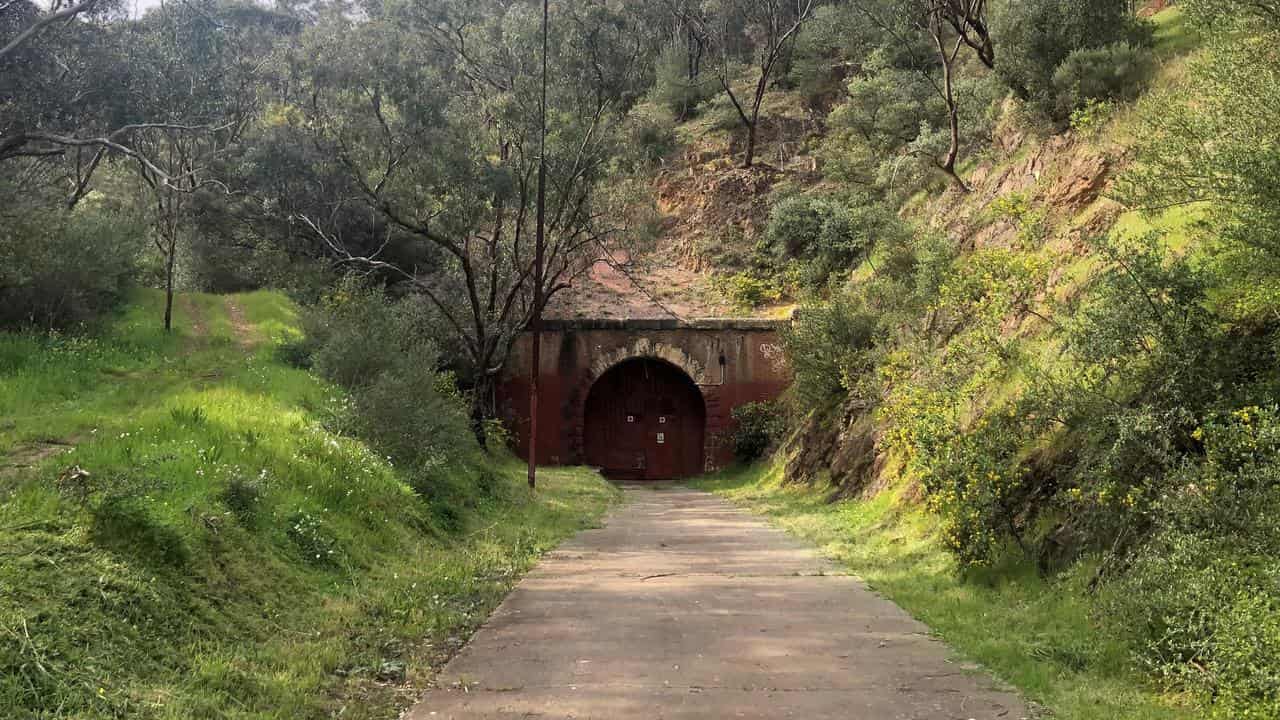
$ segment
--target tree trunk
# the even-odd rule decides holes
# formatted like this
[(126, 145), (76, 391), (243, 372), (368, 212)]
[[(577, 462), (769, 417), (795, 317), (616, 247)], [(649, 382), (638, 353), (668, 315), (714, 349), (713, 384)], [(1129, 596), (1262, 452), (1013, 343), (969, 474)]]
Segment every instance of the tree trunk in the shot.
[(493, 380), (488, 374), (482, 374), (477, 378), (472, 390), (470, 417), (471, 429), (479, 446), (487, 453), (489, 452), (486, 431), (486, 423), (489, 418), (488, 407), (493, 389)]
[(960, 141), (958, 105), (954, 96), (954, 65), (961, 46), (958, 41), (954, 52), (948, 53), (943, 43), (941, 32), (941, 19), (935, 18), (931, 28), (942, 65), (943, 77), (943, 98), (947, 108), (949, 129), (949, 146), (946, 156), (938, 165), (952, 180), (955, 185), (964, 193), (968, 193), (970, 189), (959, 176), (955, 169), (959, 151)]
[(165, 332), (171, 332), (172, 328), (172, 311), (174, 291), (174, 270), (176, 250), (175, 243), (170, 243), (166, 259), (166, 296), (164, 316), (164, 328)]
[(757, 134), (757, 126), (758, 122), (747, 123), (747, 143), (742, 168), (751, 168), (753, 165)]

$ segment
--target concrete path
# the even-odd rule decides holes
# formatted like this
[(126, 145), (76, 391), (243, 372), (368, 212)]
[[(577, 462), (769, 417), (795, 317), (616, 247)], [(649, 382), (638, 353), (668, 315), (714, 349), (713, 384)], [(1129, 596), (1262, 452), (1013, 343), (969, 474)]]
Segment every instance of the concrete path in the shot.
[(811, 548), (709, 494), (678, 488), (628, 487), (626, 504), (611, 515), (605, 528), (583, 532), (550, 555), (523, 580), (464, 649), (446, 666), (433, 689), (405, 716), (412, 720), (542, 719), (681, 720), (700, 718), (911, 720), (1017, 720), (1029, 714), (1020, 699), (948, 660), (948, 648), (926, 636), (927, 628), (822, 558)]

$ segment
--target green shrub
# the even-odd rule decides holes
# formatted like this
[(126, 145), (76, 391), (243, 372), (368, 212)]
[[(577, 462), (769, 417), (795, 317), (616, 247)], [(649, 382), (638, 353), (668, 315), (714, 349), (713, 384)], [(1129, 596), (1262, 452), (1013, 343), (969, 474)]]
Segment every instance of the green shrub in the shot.
[[(1062, 115), (1054, 100), (1054, 74), (1073, 52), (1126, 42), (1135, 47), (1150, 46), (1152, 35), (1151, 25), (1135, 18), (1124, 3), (1108, 0), (1008, 0), (993, 8), (992, 31), (997, 46), (996, 73), (1015, 94), (1057, 120), (1065, 120), (1070, 107)], [(1101, 68), (1095, 68), (1094, 75), (1100, 74)]]
[(921, 413), (912, 425), (894, 428), (896, 432), (909, 432), (913, 463), (926, 490), (928, 507), (941, 518), (943, 542), (965, 566), (987, 565), (1002, 555), (1011, 542), (1021, 544), (1025, 529), (1038, 507), (1032, 501), (1038, 488), (1034, 476), (1024, 459), (1024, 450), (1044, 429), (1043, 422), (1015, 407), (990, 411), (971, 428), (962, 428), (948, 421), (948, 410), (939, 406), (934, 411)]
[(735, 305), (745, 308), (753, 308), (781, 299), (782, 291), (775, 279), (765, 279), (751, 272), (741, 272), (728, 275), (720, 275), (713, 278), (714, 285)]
[(308, 336), (314, 343), (312, 363), (319, 374), (345, 387), (358, 387), (373, 382), (383, 373), (391, 370), (403, 362), (403, 352), (412, 349), (404, 344), (412, 341), (415, 335), (408, 319), (391, 304), (381, 289), (367, 289), (349, 279), (324, 300), (320, 308), (304, 315), (304, 327)]
[(1066, 118), (1092, 101), (1130, 101), (1137, 97), (1152, 72), (1152, 60), (1150, 51), (1134, 46), (1125, 40), (1107, 46), (1073, 51), (1054, 72), (1052, 82), (1055, 99), (1055, 117)]
[(138, 257), (145, 240), (144, 229), (129, 216), (97, 209), (88, 204), (72, 212), (23, 209), (15, 215), (0, 215), (0, 328), (38, 327), (43, 328), (64, 328), (89, 321), (118, 304), (135, 276)]
[(1090, 133), (1100, 128), (1112, 115), (1115, 106), (1111, 102), (1088, 99), (1076, 109), (1072, 111), (1069, 117), (1069, 128), (1081, 133)]
[(792, 389), (798, 399), (809, 407), (824, 408), (841, 401), (865, 387), (874, 368), (873, 352), (877, 344), (879, 331), (877, 314), (867, 309), (860, 299), (849, 294), (840, 294), (826, 302), (806, 304), (797, 312), (792, 323), (783, 330), (782, 339), (793, 375)]
[(1096, 249), (1105, 261), (1086, 300), (1072, 311), (1062, 330), (1070, 369), (1052, 378), (1043, 375), (1041, 414), (1061, 419), (1073, 431), (1075, 463), (1070, 475), (1079, 494), (1071, 510), (1081, 529), (1107, 547), (1124, 538), (1132, 542), (1142, 532), (1151, 503), (1166, 492), (1165, 482), (1199, 443), (1193, 435), (1200, 420), (1232, 400), (1231, 395), (1244, 389), (1243, 382), (1272, 361), (1264, 339), (1227, 334), (1207, 306), (1207, 276), (1186, 258), (1167, 254), (1158, 235), (1133, 239), (1097, 240)]
[(1118, 632), (1131, 640), (1142, 663), (1164, 678), (1213, 698), (1214, 718), (1275, 718), (1274, 709), (1280, 706), (1280, 576), (1280, 459), (1275, 452), (1280, 430), (1280, 412), (1275, 408), (1248, 407), (1216, 416), (1197, 431), (1207, 451), (1202, 462), (1188, 464), (1174, 474), (1161, 497), (1149, 511), (1156, 527), (1150, 539), (1137, 551), (1127, 571), (1114, 580), (1104, 593), (1103, 617)]
[(678, 146), (674, 121), (653, 111), (646, 112), (642, 109), (637, 109), (628, 116), (628, 127), (630, 138), (629, 153), (636, 156), (641, 165), (650, 165), (661, 161), (673, 152)]
[(865, 21), (857, 8), (842, 3), (816, 7), (812, 20), (804, 25), (798, 36), (786, 78), (787, 85), (794, 88), (804, 98), (806, 106), (817, 109), (825, 109), (831, 100), (840, 94), (845, 77), (879, 38), (880, 29)]
[(734, 425), (732, 440), (735, 458), (743, 462), (749, 462), (759, 459), (781, 436), (786, 428), (778, 406), (771, 402), (750, 402), (736, 407), (730, 412)]
[(851, 271), (873, 248), (876, 242), (887, 235), (902, 235), (908, 232), (901, 220), (883, 205), (866, 198), (857, 198), (849, 204), (830, 197), (815, 197), (802, 195), (783, 199), (772, 208), (762, 239), (762, 250), (773, 257), (775, 268), (791, 260), (801, 261), (807, 283), (812, 287), (822, 286), (834, 275)]
[(488, 447), (495, 448), (503, 448), (514, 449), (516, 444), (516, 438), (506, 423), (497, 418), (492, 418), (485, 421), (484, 430)]
[(793, 196), (778, 203), (771, 209), (764, 236), (773, 250), (781, 259), (798, 258), (805, 254), (818, 243), (825, 224), (835, 210), (831, 203), (822, 199), (805, 196)]
[(299, 338), (286, 340), (276, 345), (274, 353), (279, 361), (292, 367), (308, 370), (313, 368), (314, 363), (315, 341), (311, 336), (305, 335)]
[(437, 473), (447, 472), (453, 464), (467, 459), (476, 445), (468, 431), (466, 408), (458, 398), (443, 396), (434, 385), (436, 375), (432, 356), (419, 354), (415, 361), (379, 375), (369, 384), (353, 392), (357, 431), (397, 464), (407, 468), (411, 485), (422, 494), (429, 494), (429, 484)]
[(349, 279), (304, 317), (315, 371), (349, 389), (349, 399), (330, 408), (333, 428), (357, 433), (407, 472), (413, 489), (425, 497), (432, 497), (436, 486), (454, 481), (453, 475), (465, 475), (478, 447), (468, 427), (466, 400), (458, 390), (454, 375), (440, 370), (441, 361), (421, 305), (407, 299), (392, 303), (381, 289), (371, 289)]

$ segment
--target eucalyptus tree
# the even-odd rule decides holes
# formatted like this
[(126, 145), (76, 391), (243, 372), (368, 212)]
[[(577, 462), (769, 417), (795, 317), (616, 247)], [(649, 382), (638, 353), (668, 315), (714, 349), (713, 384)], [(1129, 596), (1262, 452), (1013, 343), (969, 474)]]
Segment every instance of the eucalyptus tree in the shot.
[[(791, 51), (804, 24), (812, 18), (818, 0), (713, 0), (699, 7), (675, 4), (691, 28), (695, 28), (713, 49), (716, 56), (717, 80), (730, 101), (746, 133), (743, 167), (753, 166), (761, 109), (765, 98), (775, 79), (775, 73)], [(748, 97), (733, 88), (744, 65), (750, 69), (751, 83)]]
[[(482, 420), (492, 413), (490, 401), (494, 381), (521, 330), (541, 308), (620, 241), (621, 221), (604, 184), (620, 143), (620, 120), (643, 89), (643, 34), (633, 18), (603, 1), (552, 2), (548, 112), (545, 273), (535, 274), (534, 241), (541, 63), (540, 4), (513, 0), (390, 3), (368, 8), (369, 19), (335, 18), (309, 32), (294, 59), (296, 126), (346, 176), (351, 192), (329, 194), (323, 207), (294, 215), (342, 263), (397, 280), (424, 296), (449, 328), (473, 378), (473, 418), (478, 441), (484, 442)], [(370, 253), (355, 249), (368, 240), (346, 235), (339, 221), (361, 207), (379, 214), (381, 241)]]
[(113, 19), (120, 18), (114, 5), (103, 0), (92, 0), (66, 5), (56, 1), (47, 8), (29, 0), (0, 0), (0, 171), (18, 179), (17, 185), (33, 189), (56, 185), (72, 205), (82, 197), (94, 172), (109, 149), (124, 154), (132, 153), (127, 137), (138, 120), (127, 113), (127, 93), (123, 85), (128, 70), (122, 59), (123, 43)]
[(936, 143), (930, 133), (921, 132), (906, 148), (909, 154), (924, 158), (937, 170), (946, 175), (957, 189), (966, 193), (970, 189), (956, 170), (963, 142), (961, 103), (957, 91), (958, 76), (963, 67), (962, 52), (968, 46), (979, 61), (989, 69), (995, 63), (995, 50), (988, 28), (986, 3), (980, 0), (852, 0), (852, 4), (870, 24), (880, 29), (886, 39), (904, 59), (906, 66), (931, 88), (941, 102), (947, 130), (945, 140)]
[(134, 163), (139, 184), (149, 201), (154, 246), (163, 260), (165, 294), (164, 329), (171, 330), (176, 258), (192, 237), (195, 214), (210, 203), (203, 196), (210, 193), (226, 197), (237, 191), (226, 183), (226, 166), (251, 123), (259, 116), (266, 93), (274, 43), (296, 27), (296, 21), (250, 4), (214, 0), (190, 0), (152, 10), (133, 26), (129, 52), (133, 73), (129, 84), (139, 110), (154, 120), (133, 131), (131, 141), (138, 154)]
[(0, 170), (20, 176), (22, 187), (57, 184), (72, 207), (84, 197), (97, 170), (110, 157), (130, 158), (167, 182), (173, 180), (134, 144), (140, 134), (164, 124), (146, 115), (136, 101), (141, 97), (132, 84), (139, 67), (131, 63), (130, 52), (135, 36), (118, 0), (53, 1), (47, 6), (28, 0), (0, 0)]

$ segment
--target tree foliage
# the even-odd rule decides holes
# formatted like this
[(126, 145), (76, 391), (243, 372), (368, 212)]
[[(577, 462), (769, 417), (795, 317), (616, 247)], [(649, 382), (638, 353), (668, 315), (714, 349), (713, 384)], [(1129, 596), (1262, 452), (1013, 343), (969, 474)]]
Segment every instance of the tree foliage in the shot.
[(1054, 102), (1054, 74), (1072, 53), (1127, 42), (1132, 47), (1144, 47), (1150, 44), (1150, 29), (1135, 18), (1126, 4), (1112, 0), (1029, 0), (1003, 3), (994, 15), (992, 31), (1001, 49), (994, 66), (998, 76), (1017, 96), (1058, 119), (1066, 118)]
[[(548, 90), (547, 111), (550, 128), (543, 155), (540, 143), (540, 39), (534, 5), (521, 2), (392, 3), (367, 23), (339, 17), (310, 30), (292, 61), (298, 75), (294, 104), (300, 114), (297, 130), (332, 164), (324, 173), (337, 175), (353, 193), (327, 197), (326, 206), (303, 208), (295, 217), (341, 261), (356, 269), (388, 274), (426, 297), (452, 330), (477, 388), (475, 416), (478, 437), (488, 393), (520, 330), (547, 302), (598, 259), (610, 257), (623, 217), (601, 184), (619, 147), (626, 111), (644, 91), (636, 58), (642, 50), (630, 17), (614, 13), (605, 3), (556, 3), (549, 61), (558, 69)], [(534, 248), (538, 163), (544, 156), (547, 167), (547, 246), (543, 276), (536, 276)], [(374, 213), (383, 240), (371, 253), (351, 246), (343, 231), (348, 214)]]

